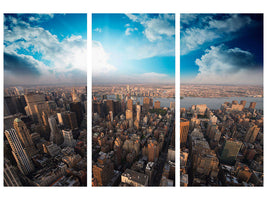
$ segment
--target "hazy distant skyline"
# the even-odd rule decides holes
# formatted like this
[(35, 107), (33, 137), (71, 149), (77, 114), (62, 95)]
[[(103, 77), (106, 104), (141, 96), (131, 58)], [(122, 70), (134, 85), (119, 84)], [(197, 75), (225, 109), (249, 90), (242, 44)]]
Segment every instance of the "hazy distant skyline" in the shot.
[(180, 65), (181, 83), (204, 84), (232, 84), (236, 85), (240, 84), (251, 85), (263, 85), (263, 14), (181, 14), (180, 23), (180, 55)]
[(175, 73), (175, 14), (92, 14), (92, 40), (93, 78), (93, 84), (116, 84), (163, 83), (174, 83)]
[(4, 81), (5, 85), (42, 85), (65, 84), (86, 84), (87, 76), (87, 67), (86, 63), (87, 59), (87, 14), (4, 14)]

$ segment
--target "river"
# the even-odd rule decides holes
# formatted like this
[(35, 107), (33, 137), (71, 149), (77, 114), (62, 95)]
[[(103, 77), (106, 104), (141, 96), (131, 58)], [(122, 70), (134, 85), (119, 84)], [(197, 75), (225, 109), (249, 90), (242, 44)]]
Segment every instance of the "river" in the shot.
[(237, 100), (240, 104), (241, 99), (246, 101), (246, 106), (244, 107), (249, 107), (251, 101), (252, 102), (256, 102), (256, 109), (260, 109), (263, 110), (263, 98), (245, 97), (231, 97), (213, 98), (209, 98), (191, 97), (185, 97), (182, 99), (180, 99), (180, 107), (183, 108), (188, 108), (192, 106), (192, 105), (201, 104), (205, 104), (211, 109), (219, 109), (224, 102), (230, 102), (230, 104), (233, 100)]

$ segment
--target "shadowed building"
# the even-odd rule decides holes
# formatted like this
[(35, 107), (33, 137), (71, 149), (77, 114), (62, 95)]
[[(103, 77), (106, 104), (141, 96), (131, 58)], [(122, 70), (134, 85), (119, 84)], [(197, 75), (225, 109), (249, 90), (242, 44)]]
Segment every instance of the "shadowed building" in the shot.
[(23, 147), (18, 135), (15, 130), (15, 129), (11, 128), (13, 129), (5, 130), (5, 134), (8, 141), (11, 147), (12, 151), (12, 153), (16, 161), (18, 167), (21, 172), (22, 173), (26, 175), (34, 171), (34, 167), (26, 151)]
[(31, 157), (36, 154), (37, 154), (37, 151), (31, 138), (30, 132), (29, 131), (25, 124), (21, 119), (17, 118), (14, 121), (14, 127), (18, 135), (23, 146), (26, 150), (29, 156)]
[(189, 120), (182, 118), (180, 120), (180, 143), (181, 145), (185, 145), (186, 144), (189, 128)]
[(226, 142), (225, 142), (221, 156), (221, 161), (226, 164), (234, 164), (236, 160), (236, 158), (239, 152), (241, 147), (242, 147), (242, 142), (236, 141), (232, 139), (228, 139), (230, 140), (226, 140)]

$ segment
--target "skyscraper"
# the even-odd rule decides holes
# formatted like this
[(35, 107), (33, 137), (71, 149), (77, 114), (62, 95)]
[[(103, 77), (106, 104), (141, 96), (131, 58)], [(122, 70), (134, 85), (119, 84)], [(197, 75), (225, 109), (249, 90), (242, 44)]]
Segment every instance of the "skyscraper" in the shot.
[(133, 100), (132, 99), (128, 99), (127, 104), (127, 109), (133, 111)]
[(56, 144), (59, 145), (61, 145), (64, 141), (63, 137), (59, 129), (58, 129), (56, 120), (54, 116), (50, 116), (48, 119), (48, 121), (50, 128), (51, 132), (50, 137), (50, 141), (51, 141)]
[(242, 142), (236, 141), (232, 139), (229, 139), (225, 142), (221, 156), (221, 160), (223, 163), (230, 164), (234, 164), (236, 160), (236, 158), (239, 152), (241, 147), (242, 147)]
[(149, 109), (150, 101), (149, 97), (145, 97), (143, 100), (143, 109), (146, 111), (150, 110)]
[(79, 97), (75, 88), (73, 88), (72, 91), (72, 101), (75, 102), (80, 102), (81, 101)]
[(47, 108), (47, 104), (45, 104), (45, 98), (44, 94), (38, 94), (30, 93), (25, 95), (25, 98), (27, 105), (25, 108), (26, 113), (31, 117), (34, 122), (38, 122), (41, 123), (41, 120), (39, 115), (41, 115), (42, 111), (46, 110)]
[(83, 111), (82, 107), (81, 102), (73, 102), (71, 103), (70, 104), (70, 111), (75, 113), (76, 115), (76, 116), (77, 121), (79, 128), (81, 124), (83, 119)]
[(132, 120), (133, 118), (133, 111), (128, 109), (126, 111), (126, 120)]
[(16, 161), (18, 167), (21, 172), (22, 173), (26, 175), (34, 171), (34, 167), (26, 151), (23, 147), (18, 135), (15, 130), (15, 129), (12, 128), (8, 130), (5, 130), (5, 134), (8, 141), (11, 147), (12, 151), (12, 153)]
[(254, 143), (258, 134), (260, 130), (257, 125), (253, 125), (255, 126), (252, 126), (248, 129), (244, 139), (244, 142)]
[(70, 130), (63, 130), (62, 133), (63, 133), (64, 143), (65, 146), (74, 147), (75, 145), (75, 141), (73, 137), (72, 131)]
[(93, 176), (96, 178), (98, 186), (103, 186), (107, 185), (112, 178), (114, 173), (114, 166), (110, 159), (106, 158), (106, 154), (102, 154), (98, 159), (97, 163), (93, 165)]
[(187, 119), (181, 118), (180, 121), (180, 143), (181, 145), (185, 145), (186, 144), (189, 128), (189, 121)]
[(37, 153), (37, 151), (31, 138), (30, 132), (29, 131), (25, 124), (21, 119), (17, 118), (14, 121), (14, 127), (18, 135), (23, 146), (26, 150), (29, 156), (31, 157)]
[(17, 174), (16, 168), (15, 167), (11, 165), (10, 161), (8, 159), (4, 158), (4, 185), (7, 186), (22, 186), (22, 184)]
[(137, 118), (136, 118), (138, 122), (140, 122), (141, 112), (141, 106), (140, 105), (136, 105)]

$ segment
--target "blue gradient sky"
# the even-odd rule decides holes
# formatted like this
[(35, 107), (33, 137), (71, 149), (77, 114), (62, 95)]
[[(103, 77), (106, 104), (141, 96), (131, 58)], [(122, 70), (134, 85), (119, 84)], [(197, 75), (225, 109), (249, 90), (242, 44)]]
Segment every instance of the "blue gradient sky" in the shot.
[(93, 83), (99, 84), (104, 83), (154, 83), (160, 80), (165, 83), (174, 83), (175, 73), (175, 18), (173, 14), (93, 14), (92, 19), (93, 58)]
[(180, 60), (181, 83), (217, 84), (263, 84), (263, 14), (181, 14), (180, 29), (181, 27), (180, 37), (181, 41), (180, 46), (181, 53)]
[(87, 54), (86, 48), (87, 44), (87, 14), (4, 14), (4, 62), (5, 84), (8, 85), (27, 85), (50, 84), (62, 84), (67, 83), (72, 84), (86, 84), (86, 72), (87, 68), (86, 64)]

